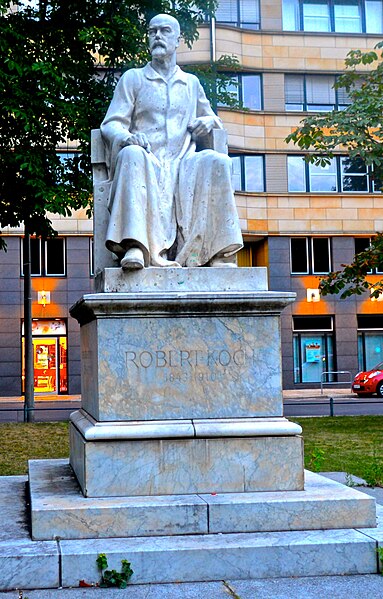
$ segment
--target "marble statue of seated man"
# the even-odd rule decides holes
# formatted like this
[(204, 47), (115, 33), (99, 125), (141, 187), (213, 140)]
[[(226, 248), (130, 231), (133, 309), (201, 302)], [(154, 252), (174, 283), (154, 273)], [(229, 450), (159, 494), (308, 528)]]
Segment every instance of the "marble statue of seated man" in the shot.
[(142, 68), (128, 70), (121, 77), (100, 130), (106, 145), (107, 164), (112, 182), (109, 200), (110, 218), (105, 246), (119, 257), (122, 269), (137, 269), (149, 266), (235, 266), (234, 254), (242, 247), (242, 238), (231, 183), (232, 164), (229, 156), (210, 150), (196, 151), (196, 138), (205, 136), (214, 128), (223, 128), (220, 119), (214, 114), (198, 80), (194, 75), (183, 72), (176, 64), (176, 49), (179, 45), (180, 29), (178, 21), (170, 15), (161, 14), (154, 17), (149, 23), (149, 46), (152, 60)]

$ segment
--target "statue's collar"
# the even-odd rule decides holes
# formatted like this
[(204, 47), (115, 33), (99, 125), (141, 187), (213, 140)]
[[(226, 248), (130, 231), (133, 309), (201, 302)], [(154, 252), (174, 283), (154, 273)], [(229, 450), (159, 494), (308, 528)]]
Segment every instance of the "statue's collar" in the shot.
[[(168, 80), (173, 82), (177, 80), (183, 83), (187, 84), (187, 74), (181, 70), (177, 64), (172, 75)], [(153, 80), (158, 79), (165, 80), (158, 72), (154, 70), (150, 63), (147, 63), (143, 69), (145, 75), (147, 79)]]

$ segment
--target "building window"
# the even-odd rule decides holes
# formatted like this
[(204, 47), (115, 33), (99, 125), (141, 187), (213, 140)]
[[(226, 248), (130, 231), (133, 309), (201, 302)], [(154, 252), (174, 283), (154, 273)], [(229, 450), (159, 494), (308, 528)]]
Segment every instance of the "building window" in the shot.
[(89, 240), (89, 258), (90, 272), (90, 276), (94, 276), (94, 239), (92, 236)]
[(311, 317), (307, 316), (294, 316), (293, 322), (294, 383), (307, 383), (332, 382), (336, 379), (332, 373), (335, 369), (333, 334), (333, 316), (327, 316)]
[(335, 192), (338, 190), (337, 183), (337, 166), (335, 158), (331, 159), (330, 163), (323, 167), (309, 164), (305, 161), (303, 156), (288, 156), (288, 192)]
[[(355, 254), (357, 254), (364, 251), (368, 249), (371, 243), (371, 237), (356, 237), (354, 238), (355, 250)], [(382, 264), (377, 267), (366, 272), (368, 273), (365, 274), (383, 274), (383, 258), (382, 260)], [(383, 360), (383, 355), (382, 358)]]
[(316, 32), (364, 33), (383, 33), (383, 21), (382, 0), (283, 0), (283, 29), (289, 31), (296, 31), (300, 30)]
[[(32, 324), (32, 335), (34, 371), (34, 393), (68, 393), (67, 350), (67, 327), (66, 320), (57, 318), (52, 320), (46, 319), (33, 319)], [(22, 392), (25, 392), (24, 334), (24, 322), (22, 322)]]
[(260, 21), (259, 0), (220, 0), (215, 15), (217, 23), (220, 23), (245, 28), (259, 30), (260, 28)]
[(292, 237), (290, 240), (290, 254), (291, 274), (325, 274), (331, 272), (331, 249), (330, 238), (326, 237)]
[(341, 157), (340, 161), (341, 169), (341, 188), (343, 192), (368, 192), (369, 190), (367, 166), (360, 158)]
[(373, 369), (377, 364), (383, 361), (383, 315), (357, 315), (358, 331), (358, 367), (359, 371), (365, 371)]
[[(44, 276), (61, 277), (66, 275), (66, 249), (65, 238), (61, 237), (57, 237), (45, 240), (38, 238), (31, 238), (30, 242), (31, 248), (31, 276)], [(21, 274), (24, 275), (24, 238), (21, 244), (21, 256), (22, 260), (21, 267)]]
[(340, 110), (346, 108), (351, 102), (345, 88), (335, 89), (336, 75), (314, 75), (292, 74), (285, 74), (285, 109), (288, 111), (330, 111), (335, 109)]
[(340, 190), (344, 193), (379, 193), (381, 186), (380, 181), (374, 180), (373, 171), (363, 163), (359, 157), (354, 158), (337, 156), (332, 159), (328, 165), (322, 167), (306, 162), (303, 156), (288, 156), (288, 192), (336, 192)]
[(262, 108), (261, 74), (242, 74), (228, 74), (233, 82), (226, 86), (226, 92), (243, 107), (250, 110), (261, 110)]
[(231, 155), (233, 163), (233, 186), (235, 191), (262, 192), (265, 190), (264, 172), (264, 157), (260, 155)]
[(333, 192), (337, 191), (337, 182), (336, 161), (335, 159), (331, 159), (330, 163), (324, 166), (318, 166), (314, 164), (309, 164), (309, 189), (314, 192)]

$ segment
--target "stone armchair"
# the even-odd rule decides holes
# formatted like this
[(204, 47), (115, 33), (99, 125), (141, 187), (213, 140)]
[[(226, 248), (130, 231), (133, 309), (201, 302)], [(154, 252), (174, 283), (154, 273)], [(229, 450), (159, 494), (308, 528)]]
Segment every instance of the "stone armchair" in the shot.
[[(105, 240), (109, 217), (107, 205), (111, 183), (108, 173), (105, 156), (105, 146), (99, 129), (91, 130), (91, 158), (93, 178), (93, 188), (94, 210), (93, 216), (94, 226), (94, 274), (96, 275), (105, 268), (119, 266), (113, 255), (105, 246)], [(227, 137), (227, 132), (223, 129), (213, 129), (210, 134), (199, 140), (197, 144), (197, 151), (204, 149), (213, 149), (218, 152), (228, 154)]]

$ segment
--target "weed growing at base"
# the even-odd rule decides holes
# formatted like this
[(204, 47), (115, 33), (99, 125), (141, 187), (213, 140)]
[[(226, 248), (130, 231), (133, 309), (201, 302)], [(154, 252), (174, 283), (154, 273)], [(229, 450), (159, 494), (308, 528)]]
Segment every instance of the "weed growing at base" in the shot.
[(98, 555), (96, 562), (101, 574), (101, 579), (99, 586), (102, 588), (116, 587), (120, 589), (125, 589), (129, 580), (133, 573), (130, 563), (126, 559), (121, 560), (121, 572), (114, 570), (108, 570), (108, 563), (106, 554), (102, 553)]

